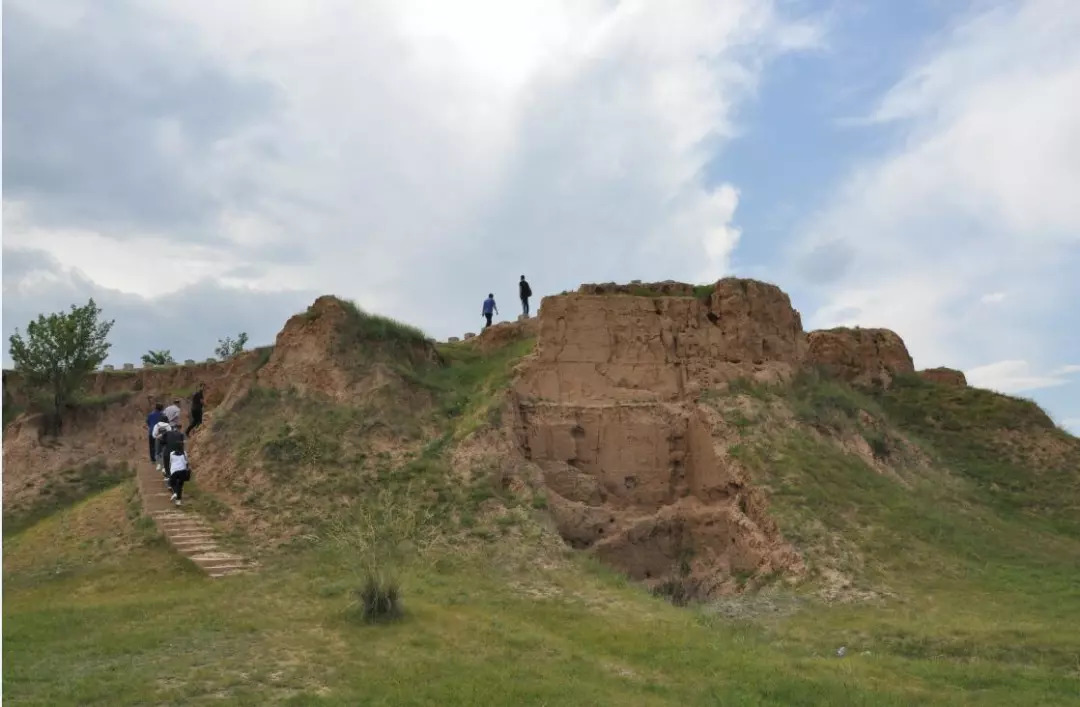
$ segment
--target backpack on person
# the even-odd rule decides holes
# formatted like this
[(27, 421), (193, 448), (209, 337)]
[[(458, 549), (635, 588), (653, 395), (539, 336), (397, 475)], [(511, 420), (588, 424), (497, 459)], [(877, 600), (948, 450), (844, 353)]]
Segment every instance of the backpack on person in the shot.
[(168, 430), (163, 436), (163, 443), (165, 448), (169, 454), (174, 453), (185, 454), (185, 437), (183, 433), (180, 429), (173, 427)]

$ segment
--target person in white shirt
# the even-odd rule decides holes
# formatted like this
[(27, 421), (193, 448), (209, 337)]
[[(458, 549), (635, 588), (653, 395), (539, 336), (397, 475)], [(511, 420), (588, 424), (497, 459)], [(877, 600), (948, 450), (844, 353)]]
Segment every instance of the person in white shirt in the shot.
[(173, 492), (171, 499), (176, 506), (182, 505), (182, 496), (183, 484), (190, 479), (190, 467), (185, 451), (172, 451), (170, 454), (170, 464), (169, 485)]
[(165, 434), (173, 428), (167, 420), (161, 420), (155, 424), (152, 434), (155, 441), (156, 455), (156, 469), (167, 476), (168, 472), (166, 468), (167, 461), (166, 457)]

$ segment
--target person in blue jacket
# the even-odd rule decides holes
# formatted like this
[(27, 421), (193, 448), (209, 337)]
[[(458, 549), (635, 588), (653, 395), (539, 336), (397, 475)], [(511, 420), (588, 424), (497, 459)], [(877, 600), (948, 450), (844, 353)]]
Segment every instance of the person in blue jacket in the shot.
[(148, 432), (149, 450), (151, 464), (156, 462), (155, 449), (155, 440), (153, 436), (153, 429), (157, 423), (164, 420), (165, 416), (163, 410), (163, 404), (157, 403), (152, 411), (148, 415), (146, 420)]
[(482, 314), (486, 320), (485, 329), (491, 326), (493, 313), (498, 315), (498, 310), (492, 293), (489, 293), (488, 297), (483, 304)]

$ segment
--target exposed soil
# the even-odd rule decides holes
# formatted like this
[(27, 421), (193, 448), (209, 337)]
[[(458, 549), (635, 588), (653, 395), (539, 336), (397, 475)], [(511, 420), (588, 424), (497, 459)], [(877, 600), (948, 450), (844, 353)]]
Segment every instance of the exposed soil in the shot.
[(587, 550), (659, 590), (700, 597), (736, 591), (738, 576), (802, 573), (806, 569), (797, 552), (785, 542), (767, 513), (765, 500), (726, 453), (727, 441), (710, 427), (696, 403), (697, 393), (742, 377), (768, 382), (787, 380), (799, 366), (805, 347), (800, 318), (780, 289), (754, 281), (729, 279), (719, 282), (709, 297), (689, 297), (689, 286), (661, 283), (677, 297), (650, 297), (623, 293), (608, 286), (583, 286), (583, 293), (544, 298), (541, 309), (537, 355), (526, 363), (516, 384), (516, 438), (522, 454), (537, 466), (558, 531), (571, 546)]

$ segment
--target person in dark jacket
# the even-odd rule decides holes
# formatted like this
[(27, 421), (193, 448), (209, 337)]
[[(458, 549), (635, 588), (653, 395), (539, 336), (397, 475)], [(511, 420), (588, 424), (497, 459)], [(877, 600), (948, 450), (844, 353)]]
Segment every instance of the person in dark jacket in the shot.
[(205, 385), (204, 383), (200, 383), (191, 400), (190, 417), (190, 423), (184, 434), (190, 436), (192, 431), (202, 423)]
[(529, 299), (532, 295), (532, 290), (524, 275), (521, 275), (519, 286), (519, 294), (521, 301), (524, 316), (529, 317)]
[(146, 422), (147, 422), (150, 460), (152, 464), (156, 462), (156, 453), (154, 433), (154, 428), (157, 423), (166, 420), (163, 411), (163, 404), (157, 403), (147, 417)]

